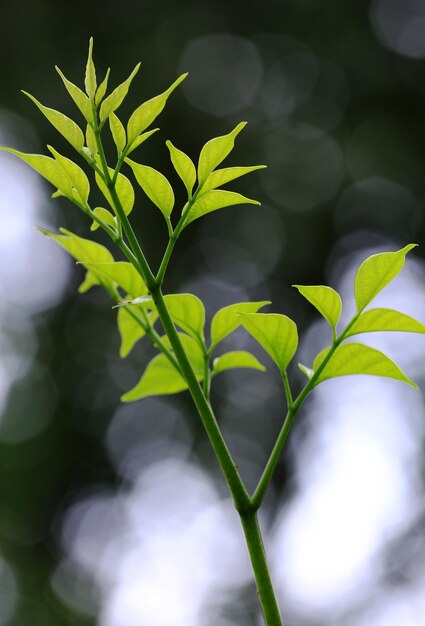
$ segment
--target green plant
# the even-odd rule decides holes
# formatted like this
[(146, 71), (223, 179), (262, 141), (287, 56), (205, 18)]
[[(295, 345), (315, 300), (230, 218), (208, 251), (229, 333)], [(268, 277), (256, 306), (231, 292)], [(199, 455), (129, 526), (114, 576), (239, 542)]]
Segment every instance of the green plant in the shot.
[[(118, 326), (121, 337), (120, 355), (124, 358), (144, 336), (148, 336), (159, 351), (146, 368), (138, 384), (122, 396), (128, 403), (151, 395), (176, 393), (188, 389), (216, 454), (244, 530), (265, 622), (268, 626), (278, 626), (282, 623), (269, 572), (258, 523), (257, 516), (293, 422), (307, 395), (321, 382), (337, 376), (365, 373), (392, 378), (416, 386), (393, 361), (376, 349), (346, 340), (361, 333), (386, 330), (425, 333), (425, 326), (407, 315), (390, 309), (366, 309), (378, 293), (396, 277), (403, 267), (406, 255), (416, 244), (410, 244), (397, 251), (373, 255), (363, 262), (356, 275), (354, 287), (357, 309), (352, 319), (340, 333), (336, 330), (343, 306), (339, 294), (330, 287), (293, 285), (329, 323), (331, 343), (328, 348), (318, 354), (311, 368), (298, 364), (306, 379), (305, 385), (297, 397), (293, 397), (287, 371), (297, 349), (298, 337), (296, 324), (285, 315), (259, 312), (268, 302), (243, 302), (224, 307), (214, 315), (211, 326), (211, 343), (207, 345), (204, 337), (205, 311), (202, 302), (192, 294), (163, 294), (162, 285), (177, 239), (190, 223), (213, 211), (232, 205), (258, 202), (222, 188), (226, 183), (265, 166), (232, 167), (217, 169), (233, 148), (235, 139), (244, 126), (244, 121), (226, 135), (212, 139), (201, 150), (197, 168), (189, 157), (170, 142), (166, 142), (172, 163), (187, 191), (187, 201), (175, 221), (171, 219), (174, 205), (174, 192), (168, 180), (159, 171), (128, 158), (131, 153), (158, 130), (149, 128), (165, 106), (170, 95), (187, 75), (182, 75), (164, 92), (137, 107), (125, 127), (115, 113), (126, 96), (139, 64), (122, 84), (107, 95), (109, 72), (98, 86), (93, 60), (91, 39), (85, 77), (85, 93), (72, 83), (58, 70), (66, 88), (86, 122), (85, 133), (67, 116), (43, 105), (31, 95), (26, 94), (93, 170), (95, 183), (104, 197), (106, 207), (92, 208), (89, 203), (90, 183), (85, 173), (78, 165), (48, 145), (51, 156), (27, 154), (8, 148), (2, 148), (20, 157), (51, 183), (56, 190), (53, 196), (65, 196), (90, 219), (92, 231), (102, 228), (127, 260), (115, 260), (107, 248), (92, 240), (80, 237), (64, 229), (58, 234), (42, 229), (43, 233), (52, 238), (86, 268), (86, 275), (80, 293), (98, 285), (106, 290), (118, 307)], [(279, 368), (286, 397), (287, 413), (263, 473), (253, 494), (248, 493), (224, 440), (210, 402), (210, 386), (215, 376), (230, 369), (244, 367), (264, 371), (264, 366), (248, 351), (235, 351), (213, 358), (215, 348), (240, 325), (260, 344)], [(120, 170), (127, 165), (144, 193), (163, 214), (168, 231), (168, 243), (158, 270), (153, 272), (129, 219), (136, 199), (133, 184)], [(117, 152), (115, 166), (109, 167), (102, 140), (108, 124)], [(154, 328), (158, 319), (165, 334)]]

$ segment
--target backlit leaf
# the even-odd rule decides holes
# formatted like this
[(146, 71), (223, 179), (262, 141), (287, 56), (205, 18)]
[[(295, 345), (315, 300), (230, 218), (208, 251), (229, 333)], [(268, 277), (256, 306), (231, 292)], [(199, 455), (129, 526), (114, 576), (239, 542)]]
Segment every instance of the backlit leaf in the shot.
[(164, 296), (170, 315), (175, 323), (187, 333), (192, 336), (198, 339), (202, 339), (205, 320), (205, 311), (203, 303), (194, 294), (169, 294)]
[(120, 155), (124, 148), (126, 144), (126, 135), (124, 127), (119, 119), (116, 114), (112, 112), (109, 117), (109, 123), (112, 136), (115, 144), (117, 148), (118, 155)]
[(229, 134), (212, 139), (205, 144), (201, 151), (198, 166), (198, 177), (199, 185), (203, 184), (211, 173), (228, 155), (234, 147), (234, 142), (236, 137), (246, 125), (246, 122), (240, 122)]
[(49, 182), (57, 189), (61, 191), (63, 195), (72, 198), (72, 185), (68, 175), (66, 173), (61, 165), (54, 159), (44, 155), (28, 154), (9, 148), (2, 148), (0, 149), (11, 153), (17, 156), (29, 165)]
[(96, 137), (92, 128), (90, 124), (87, 124), (86, 129), (86, 144), (90, 152), (93, 159), (94, 160), (96, 160), (96, 156), (98, 152)]
[(298, 367), (301, 372), (306, 376), (308, 380), (310, 380), (314, 373), (314, 371), (306, 366), (300, 363), (298, 363)]
[(202, 216), (219, 209), (238, 204), (251, 204), (260, 205), (260, 202), (245, 197), (239, 193), (221, 190), (213, 190), (201, 195), (194, 203), (185, 222), (185, 226)]
[(86, 94), (82, 90), (67, 79), (59, 68), (56, 65), (56, 69), (62, 80), (69, 94), (74, 101), (80, 111), (88, 122), (93, 122), (93, 113), (91, 104), (90, 100)]
[(213, 376), (223, 371), (235, 368), (252, 368), (261, 371), (265, 371), (266, 368), (258, 361), (254, 355), (246, 351), (231, 351), (213, 360), (213, 369), (212, 374)]
[[(201, 380), (204, 375), (204, 362), (203, 353), (198, 342), (191, 337), (183, 333), (179, 332), (178, 335), (187, 356), (198, 379)], [(161, 337), (161, 339), (164, 345), (173, 351), (171, 345), (169, 338), (165, 335)]]
[(124, 292), (134, 298), (143, 295), (147, 293), (147, 289), (142, 279), (132, 264), (124, 261), (114, 261), (116, 262), (98, 263), (90, 263), (84, 262), (85, 267), (97, 275), (105, 278), (109, 282), (115, 283), (124, 290)]
[(183, 182), (187, 190), (188, 196), (190, 197), (192, 193), (193, 187), (196, 181), (196, 168), (189, 156), (188, 156), (182, 151), (177, 148), (168, 140), (166, 144), (169, 150), (172, 163), (178, 175)]
[(367, 310), (363, 312), (347, 333), (347, 337), (358, 334), (367, 332), (386, 331), (399, 331), (406, 332), (425, 333), (425, 325), (410, 316), (395, 310), (380, 308)]
[[(126, 216), (130, 213), (133, 208), (135, 199), (135, 193), (132, 185), (129, 179), (123, 174), (119, 173), (116, 180), (115, 189)], [(110, 205), (114, 212), (116, 212), (115, 205), (109, 190), (100, 175), (96, 172), (95, 177), (97, 185)], [(114, 170), (112, 168), (108, 168), (110, 177), (112, 178), (114, 174)]]
[(241, 323), (244, 327), (261, 345), (282, 371), (286, 369), (293, 357), (296, 351), (298, 343), (298, 337), (296, 324), (291, 319), (284, 315), (278, 314), (269, 314), (255, 313), (251, 314), (241, 313), (240, 316)]
[(104, 97), (107, 89), (110, 72), (110, 68), (108, 68), (105, 77), (99, 86), (96, 92), (95, 101), (96, 106), (100, 104), (100, 103)]
[(48, 148), (55, 158), (57, 162), (61, 165), (68, 176), (71, 182), (73, 189), (75, 189), (77, 199), (84, 205), (86, 205), (89, 196), (90, 188), (89, 181), (83, 170), (75, 163), (71, 160), (57, 152), (52, 146), (48, 146)]
[(89, 49), (85, 75), (85, 86), (86, 92), (90, 98), (94, 98), (96, 92), (97, 86), (96, 74), (95, 67), (93, 61), (92, 55), (93, 51), (93, 39), (91, 36), (89, 43)]
[(174, 205), (174, 195), (173, 190), (169, 182), (165, 176), (153, 168), (139, 164), (127, 158), (125, 160), (131, 167), (138, 183), (149, 198), (161, 211), (165, 217), (169, 217)]
[(101, 105), (100, 110), (100, 122), (103, 123), (113, 111), (114, 111), (120, 106), (127, 94), (130, 86), (133, 79), (137, 73), (140, 67), (140, 63), (138, 63), (127, 79), (117, 87), (114, 90), (110, 95), (105, 98)]
[[(101, 207), (97, 207), (92, 212), (98, 217), (106, 224), (110, 226), (115, 230), (117, 226), (115, 218), (109, 211)], [(91, 230), (94, 231), (98, 229), (100, 225), (96, 222), (94, 220), (91, 226)]]
[(123, 395), (120, 399), (124, 402), (129, 402), (155, 395), (167, 395), (177, 393), (185, 390), (189, 387), (184, 379), (164, 354), (159, 354), (150, 361), (142, 377), (135, 387)]
[[(367, 374), (391, 378), (402, 381), (414, 387), (417, 387), (390, 358), (378, 350), (362, 344), (354, 343), (347, 343), (337, 347), (334, 353), (320, 374), (316, 384), (328, 379), (340, 376), (356, 374)], [(328, 348), (319, 353), (314, 362), (313, 369), (316, 372), (330, 349)]]
[(82, 131), (75, 122), (62, 113), (42, 105), (34, 96), (24, 91), (23, 92), (26, 96), (34, 102), (39, 109), (49, 121), (64, 138), (80, 153), (84, 145), (84, 136)]
[(342, 311), (342, 303), (339, 295), (333, 288), (326, 286), (311, 286), (293, 285), (320, 313), (332, 327), (335, 329)]
[(358, 312), (362, 311), (374, 298), (379, 292), (395, 278), (404, 266), (406, 254), (418, 244), (409, 244), (400, 250), (393, 252), (388, 252), (376, 254), (369, 257), (360, 265), (355, 278), (355, 294)]
[(128, 143), (131, 144), (136, 138), (139, 135), (148, 128), (164, 108), (168, 98), (174, 89), (186, 78), (187, 73), (180, 76), (166, 91), (151, 99), (141, 104), (132, 114), (128, 122), (127, 129)]
[(159, 128), (155, 128), (140, 135), (133, 141), (130, 148), (126, 149), (126, 153), (127, 155), (131, 153), (138, 147), (142, 144), (150, 137), (159, 130)]
[(257, 170), (266, 168), (268, 166), (262, 165), (257, 166), (233, 167), (225, 168), (213, 171), (208, 177), (202, 187), (203, 194), (207, 191), (215, 189), (235, 179)]
[(241, 313), (255, 313), (264, 306), (270, 304), (270, 301), (262, 301), (258, 302), (251, 302), (237, 303), (224, 307), (217, 312), (214, 316), (211, 323), (211, 350), (214, 347), (237, 328), (241, 325), (241, 320), (238, 314)]
[[(121, 339), (120, 351), (119, 353), (121, 358), (126, 357), (131, 351), (138, 341), (145, 336), (146, 332), (141, 324), (132, 313), (133, 310), (136, 316), (142, 314), (134, 307), (130, 310), (124, 307), (118, 309), (117, 323), (119, 332)], [(157, 317), (156, 311), (149, 311), (144, 310), (144, 314), (148, 317), (149, 323), (153, 325)]]

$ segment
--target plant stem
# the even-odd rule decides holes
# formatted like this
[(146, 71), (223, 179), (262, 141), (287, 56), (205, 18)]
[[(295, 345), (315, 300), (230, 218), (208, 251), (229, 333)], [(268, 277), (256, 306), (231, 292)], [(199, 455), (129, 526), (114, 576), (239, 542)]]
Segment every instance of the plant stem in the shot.
[(270, 575), (258, 520), (255, 512), (250, 512), (240, 516), (253, 569), (259, 598), (265, 622), (267, 626), (283, 626), (283, 624)]

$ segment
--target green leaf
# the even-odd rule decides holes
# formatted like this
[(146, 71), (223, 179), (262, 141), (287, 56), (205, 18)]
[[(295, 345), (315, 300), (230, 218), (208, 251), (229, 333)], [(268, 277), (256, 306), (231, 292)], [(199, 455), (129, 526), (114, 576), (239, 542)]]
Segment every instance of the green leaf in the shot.
[(100, 109), (100, 122), (103, 123), (109, 116), (113, 112), (120, 106), (127, 94), (130, 86), (133, 79), (137, 73), (140, 67), (140, 63), (138, 63), (130, 75), (124, 82), (114, 89), (114, 90), (102, 103)]
[(187, 190), (189, 198), (192, 194), (193, 187), (196, 181), (196, 168), (189, 156), (188, 156), (182, 151), (176, 148), (171, 141), (167, 140), (166, 144), (169, 150), (172, 163), (178, 175), (183, 182)]
[(240, 316), (241, 323), (244, 327), (261, 345), (282, 371), (286, 370), (296, 351), (298, 343), (298, 337), (296, 324), (291, 319), (284, 315), (268, 313), (264, 314), (260, 313), (253, 313), (251, 314), (241, 313)]
[(33, 96), (25, 91), (22, 92), (35, 103), (38, 108), (59, 133), (79, 152), (81, 152), (84, 145), (84, 136), (82, 131), (75, 122), (62, 113), (43, 105)]
[(95, 101), (96, 106), (98, 106), (104, 97), (107, 89), (110, 72), (110, 68), (108, 68), (104, 79), (99, 86), (96, 92)]
[[(92, 211), (98, 217), (106, 224), (113, 228), (115, 231), (117, 226), (115, 218), (109, 211), (101, 207), (97, 207)], [(94, 220), (91, 226), (91, 230), (94, 231), (98, 229), (100, 225), (96, 222)]]
[(83, 281), (80, 285), (78, 289), (78, 293), (82, 294), (86, 293), (90, 289), (95, 286), (101, 285), (101, 284), (98, 279), (94, 274), (89, 271), (87, 271), (85, 277)]
[(346, 336), (348, 337), (354, 335), (367, 332), (392, 331), (411, 332), (420, 333), (425, 333), (425, 325), (410, 316), (395, 310), (382, 308), (378, 308), (364, 311), (349, 330)]
[(98, 153), (98, 151), (96, 139), (94, 132), (90, 124), (87, 124), (86, 129), (86, 143), (89, 150), (94, 161), (96, 160), (96, 156)]
[(205, 321), (205, 311), (204, 306), (200, 299), (192, 294), (169, 294), (164, 297), (166, 302), (170, 315), (175, 323), (187, 333), (197, 339), (202, 340)]
[(62, 80), (69, 94), (74, 101), (80, 111), (88, 122), (93, 122), (93, 113), (91, 104), (90, 100), (82, 90), (80, 89), (66, 78), (60, 69), (56, 65), (56, 69)]
[(114, 261), (116, 262), (94, 263), (83, 262), (84, 266), (98, 276), (106, 279), (108, 283), (115, 283), (133, 298), (147, 294), (147, 288), (137, 271), (131, 263), (120, 261)]
[(247, 198), (240, 194), (235, 192), (220, 190), (213, 190), (201, 195), (194, 203), (185, 222), (185, 227), (196, 219), (216, 210), (226, 207), (238, 204), (251, 204), (260, 205), (261, 203), (255, 200)]
[(223, 371), (235, 368), (252, 368), (261, 371), (265, 371), (266, 368), (258, 361), (254, 355), (246, 351), (231, 351), (213, 360), (213, 369), (212, 374), (213, 376)]
[(0, 149), (11, 153), (17, 156), (29, 165), (49, 182), (64, 195), (72, 199), (73, 199), (71, 182), (66, 172), (59, 162), (52, 158), (44, 155), (28, 154), (9, 148), (5, 148), (1, 147)]
[(198, 179), (200, 187), (204, 183), (213, 170), (225, 159), (234, 147), (234, 142), (236, 137), (246, 125), (246, 122), (240, 122), (229, 134), (212, 139), (205, 144), (201, 151), (198, 166)]
[(235, 167), (224, 168), (214, 171), (209, 175), (202, 187), (203, 194), (207, 191), (215, 189), (235, 179), (257, 170), (266, 168), (268, 166), (262, 165), (257, 166)]
[(116, 114), (112, 112), (109, 117), (109, 123), (112, 136), (117, 149), (118, 157), (121, 154), (126, 144), (126, 133), (124, 127), (119, 119)]
[[(117, 323), (119, 332), (121, 339), (120, 351), (119, 353), (121, 358), (126, 357), (131, 351), (138, 341), (145, 336), (146, 332), (141, 324), (131, 313), (127, 308), (122, 307), (118, 309)], [(156, 310), (148, 312), (143, 308), (144, 313), (148, 316), (149, 323), (153, 325), (157, 318)]]
[(72, 187), (75, 192), (73, 192), (74, 196), (84, 205), (86, 206), (90, 190), (89, 180), (83, 170), (71, 160), (57, 152), (53, 147), (48, 146), (48, 148), (65, 172), (71, 182)]
[(259, 302), (251, 302), (237, 303), (224, 307), (217, 312), (214, 316), (211, 323), (211, 350), (220, 342), (242, 324), (238, 313), (256, 313), (259, 309), (271, 303), (268, 301), (261, 301)]
[(132, 143), (130, 148), (127, 148), (126, 153), (127, 155), (131, 153), (151, 136), (158, 131), (159, 131), (159, 128), (155, 128), (142, 134), (135, 139)]
[[(134, 206), (135, 194), (133, 187), (129, 179), (123, 174), (119, 173), (116, 180), (115, 189), (121, 204), (126, 215), (129, 215)], [(100, 175), (96, 172), (95, 177), (96, 183), (113, 210), (115, 213), (115, 205), (109, 190)], [(111, 179), (114, 175), (114, 171), (112, 168), (108, 168)]]
[(362, 311), (375, 297), (379, 292), (395, 278), (404, 266), (406, 254), (418, 244), (409, 244), (400, 250), (393, 252), (380, 253), (373, 255), (368, 258), (360, 265), (355, 278), (355, 294), (358, 312)]
[[(198, 342), (190, 336), (180, 332), (179, 331), (178, 335), (181, 342), (198, 380), (202, 379), (204, 375), (204, 359), (202, 350)], [(164, 345), (173, 352), (169, 338), (164, 334), (161, 338)]]
[[(338, 346), (318, 378), (316, 384), (328, 379), (340, 376), (358, 374), (367, 374), (391, 378), (405, 382), (413, 387), (417, 388), (416, 384), (408, 378), (396, 364), (387, 356), (378, 350), (362, 344), (354, 343), (349, 343)], [(328, 348), (319, 353), (314, 362), (312, 370), (317, 371), (327, 354), (330, 348)]]
[(159, 354), (150, 361), (142, 377), (135, 387), (124, 394), (120, 399), (124, 402), (129, 402), (155, 395), (167, 395), (172, 394), (186, 390), (189, 387), (184, 379), (164, 354)]
[(167, 219), (170, 215), (174, 205), (174, 195), (173, 190), (169, 182), (165, 176), (153, 168), (139, 164), (127, 158), (125, 160), (131, 167), (138, 183), (149, 198), (161, 211)]
[(127, 127), (128, 143), (130, 146), (139, 134), (148, 128), (164, 108), (168, 98), (174, 89), (186, 78), (187, 73), (180, 76), (166, 91), (151, 99), (141, 104), (133, 113), (130, 117)]
[(311, 286), (293, 285), (319, 312), (323, 316), (333, 329), (335, 329), (340, 317), (342, 310), (342, 302), (338, 293), (330, 287), (326, 286)]
[(91, 37), (89, 41), (89, 49), (85, 75), (85, 87), (87, 95), (92, 99), (94, 99), (97, 87), (96, 73), (95, 68), (92, 57), (93, 49), (93, 38)]

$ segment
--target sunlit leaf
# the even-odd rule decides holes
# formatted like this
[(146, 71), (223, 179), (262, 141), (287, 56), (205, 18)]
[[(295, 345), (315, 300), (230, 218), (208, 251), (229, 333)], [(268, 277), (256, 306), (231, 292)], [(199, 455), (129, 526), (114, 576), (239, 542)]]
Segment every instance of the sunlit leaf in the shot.
[(99, 86), (96, 92), (95, 99), (95, 104), (98, 106), (104, 97), (107, 89), (110, 72), (110, 68), (108, 68), (104, 79)]
[(311, 286), (293, 285), (320, 313), (332, 327), (335, 329), (340, 317), (342, 310), (342, 303), (339, 295), (333, 288), (326, 286)]
[(126, 133), (124, 127), (119, 119), (116, 114), (112, 112), (109, 117), (109, 123), (112, 136), (115, 144), (117, 148), (118, 155), (120, 155), (124, 148), (126, 144)]
[(24, 91), (23, 92), (28, 98), (34, 102), (39, 109), (49, 121), (64, 138), (80, 153), (84, 145), (84, 136), (82, 131), (74, 121), (62, 113), (42, 105), (34, 96)]
[(215, 189), (235, 179), (257, 170), (266, 168), (268, 166), (262, 165), (257, 166), (233, 167), (225, 168), (213, 171), (208, 177), (202, 187), (203, 194), (207, 191)]
[(362, 311), (374, 298), (379, 292), (395, 278), (404, 266), (406, 254), (418, 244), (409, 244), (400, 250), (393, 252), (388, 252), (376, 254), (369, 257), (360, 265), (355, 278), (355, 294), (358, 312)]
[(236, 137), (246, 125), (246, 122), (240, 122), (229, 134), (212, 139), (205, 144), (201, 151), (198, 166), (198, 177), (199, 185), (203, 184), (211, 173), (228, 155), (234, 147), (234, 142)]
[(170, 315), (175, 323), (187, 333), (192, 336), (198, 339), (202, 338), (205, 321), (205, 311), (203, 303), (194, 294), (169, 294), (164, 297), (166, 302)]
[(29, 165), (49, 182), (57, 189), (61, 191), (63, 195), (72, 198), (72, 185), (70, 180), (63, 167), (54, 159), (44, 155), (32, 154), (28, 154), (9, 148), (2, 148), (0, 149), (11, 153), (17, 156)]
[(150, 361), (142, 377), (135, 387), (123, 395), (120, 399), (124, 402), (129, 402), (155, 395), (167, 395), (177, 393), (185, 390), (189, 387), (184, 379), (164, 354), (159, 354)]
[(128, 294), (132, 297), (142, 296), (147, 293), (147, 289), (142, 279), (132, 264), (124, 261), (114, 261), (116, 262), (98, 263), (83, 263), (85, 267), (97, 275), (103, 277), (109, 282), (115, 283), (120, 287)]
[(82, 90), (67, 79), (59, 68), (56, 65), (56, 69), (62, 80), (69, 94), (74, 101), (80, 111), (88, 122), (93, 122), (93, 113), (91, 104), (90, 100), (86, 94)]
[(194, 185), (196, 181), (196, 168), (189, 156), (174, 146), (171, 141), (167, 140), (166, 144), (169, 150), (172, 163), (178, 175), (184, 184), (187, 190), (188, 196), (191, 196)]
[(125, 160), (131, 167), (138, 183), (149, 198), (161, 211), (165, 217), (169, 217), (174, 205), (174, 195), (173, 190), (169, 182), (165, 176), (153, 168), (139, 164), (127, 158)]
[(86, 204), (89, 196), (90, 188), (89, 181), (83, 170), (75, 163), (71, 160), (57, 152), (52, 146), (48, 146), (48, 148), (55, 158), (57, 162), (61, 165), (71, 181), (72, 186), (76, 192), (77, 199), (84, 205)]
[(96, 137), (92, 128), (90, 124), (87, 124), (86, 129), (86, 144), (92, 156), (93, 160), (95, 160), (98, 152)]
[(142, 144), (150, 137), (159, 130), (159, 128), (155, 128), (140, 135), (133, 141), (130, 148), (126, 149), (126, 153), (127, 155), (131, 153), (138, 147)]
[(246, 351), (231, 351), (213, 360), (213, 369), (212, 374), (213, 376), (223, 371), (235, 368), (252, 368), (261, 371), (265, 371), (266, 368), (258, 361), (254, 355)]
[[(98, 217), (106, 224), (110, 226), (115, 230), (117, 225), (115, 218), (109, 211), (101, 207), (97, 207), (92, 212)], [(96, 222), (94, 220), (91, 226), (91, 230), (94, 231), (98, 229), (100, 225)]]
[[(132, 185), (129, 179), (123, 174), (119, 173), (116, 180), (115, 186), (115, 190), (126, 215), (130, 213), (133, 208), (135, 199), (135, 193)], [(96, 182), (98, 186), (114, 212), (116, 212), (115, 205), (109, 190), (100, 175), (96, 172), (95, 176)], [(110, 177), (112, 178), (114, 174), (114, 170), (112, 168), (108, 168)]]
[[(119, 353), (121, 358), (126, 357), (131, 351), (138, 341), (146, 335), (146, 331), (136, 317), (141, 315), (141, 308), (138, 312), (136, 307), (134, 307), (130, 310), (124, 307), (118, 308), (117, 324), (121, 340), (120, 351)], [(153, 325), (157, 317), (156, 311), (147, 311), (143, 309), (144, 314), (148, 317), (149, 323)], [(131, 314), (133, 310), (135, 315)]]
[(93, 38), (91, 37), (89, 41), (89, 49), (85, 75), (85, 86), (86, 92), (89, 97), (93, 99), (95, 95), (97, 87), (96, 73), (95, 68), (93, 61), (92, 55), (93, 51)]
[(399, 331), (406, 332), (425, 333), (425, 325), (410, 316), (395, 310), (380, 308), (367, 310), (363, 312), (347, 333), (347, 337), (358, 334), (367, 332), (386, 331)]
[(241, 323), (244, 327), (261, 345), (282, 371), (285, 370), (292, 359), (296, 351), (298, 343), (298, 337), (296, 324), (288, 317), (280, 314), (256, 313), (249, 314), (241, 313), (240, 316)]
[[(178, 335), (187, 356), (198, 379), (201, 380), (204, 375), (204, 362), (203, 353), (198, 342), (191, 337), (183, 333), (179, 332)], [(173, 351), (171, 345), (169, 338), (165, 335), (161, 337), (161, 339), (164, 345)]]
[(251, 204), (260, 205), (260, 202), (245, 197), (239, 193), (221, 190), (213, 190), (201, 195), (194, 203), (185, 222), (185, 226), (204, 215), (219, 209), (230, 206), (240, 204)]
[[(320, 374), (316, 384), (328, 379), (340, 376), (356, 374), (367, 374), (391, 378), (402, 381), (416, 388), (416, 384), (408, 378), (396, 364), (387, 356), (378, 350), (362, 344), (354, 343), (347, 343), (337, 347), (334, 353)], [(317, 371), (327, 354), (330, 348), (328, 348), (319, 353), (314, 362), (312, 370)]]
[(149, 127), (156, 118), (163, 110), (169, 96), (176, 87), (186, 78), (187, 73), (180, 76), (166, 91), (151, 99), (141, 104), (132, 114), (128, 122), (127, 129), (128, 143), (131, 144), (136, 138), (140, 134)]
[(127, 94), (130, 86), (133, 79), (137, 73), (140, 67), (140, 63), (138, 63), (127, 79), (117, 87), (114, 90), (110, 95), (105, 98), (101, 105), (99, 117), (102, 124), (107, 118), (113, 112), (120, 106)]
[(261, 301), (259, 302), (251, 302), (237, 303), (224, 307), (217, 312), (214, 316), (211, 323), (211, 350), (220, 342), (242, 324), (238, 313), (256, 313), (259, 309), (271, 303), (268, 301)]

